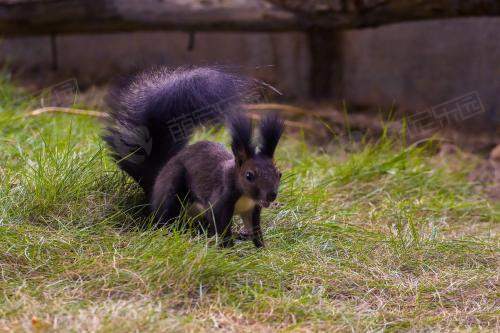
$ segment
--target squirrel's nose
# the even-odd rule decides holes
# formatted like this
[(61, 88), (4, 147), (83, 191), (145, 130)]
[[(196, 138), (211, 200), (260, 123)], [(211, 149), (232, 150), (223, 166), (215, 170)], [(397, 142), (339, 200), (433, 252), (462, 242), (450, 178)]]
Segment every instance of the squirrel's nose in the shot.
[(277, 193), (274, 191), (272, 191), (268, 193), (267, 196), (267, 201), (271, 202), (275, 200), (277, 196)]

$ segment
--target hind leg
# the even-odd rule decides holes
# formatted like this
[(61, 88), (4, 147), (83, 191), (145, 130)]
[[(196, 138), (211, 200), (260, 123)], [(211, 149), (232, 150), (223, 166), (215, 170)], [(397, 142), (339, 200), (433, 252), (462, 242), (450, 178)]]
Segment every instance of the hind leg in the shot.
[(155, 218), (156, 226), (161, 227), (171, 224), (175, 219), (179, 217), (182, 207), (182, 201), (185, 197), (187, 192), (186, 189), (185, 169), (180, 165), (172, 165), (160, 173), (155, 183), (152, 198), (152, 207)]
[(213, 207), (205, 213), (205, 219), (208, 223), (208, 236), (218, 235), (219, 239), (219, 245), (223, 247), (230, 247), (234, 245), (234, 241), (232, 235), (231, 223), (234, 210), (235, 199), (231, 193), (226, 193), (221, 196)]

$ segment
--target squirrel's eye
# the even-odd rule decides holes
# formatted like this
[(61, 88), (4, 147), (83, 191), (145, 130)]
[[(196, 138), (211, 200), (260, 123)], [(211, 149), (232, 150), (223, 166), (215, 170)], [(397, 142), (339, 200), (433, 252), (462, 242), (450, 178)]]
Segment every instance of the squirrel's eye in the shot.
[(255, 180), (255, 176), (253, 172), (249, 171), (247, 171), (245, 175), (245, 177), (249, 182), (253, 182)]
[(282, 172), (278, 172), (278, 176), (281, 180), (282, 174)]

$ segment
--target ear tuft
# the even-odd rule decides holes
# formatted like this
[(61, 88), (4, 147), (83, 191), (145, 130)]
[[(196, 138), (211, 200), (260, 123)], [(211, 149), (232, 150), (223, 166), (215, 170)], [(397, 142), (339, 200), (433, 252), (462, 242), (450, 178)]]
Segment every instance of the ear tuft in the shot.
[(260, 124), (260, 134), (261, 138), (260, 153), (261, 154), (271, 158), (273, 157), (275, 150), (282, 135), (284, 130), (284, 121), (275, 113), (271, 113), (262, 120)]
[(233, 114), (228, 117), (228, 125), (230, 132), (232, 142), (231, 143), (231, 147), (236, 159), (237, 164), (240, 165), (247, 160), (253, 157), (255, 153), (255, 148), (252, 143), (252, 121), (245, 115), (241, 111)]

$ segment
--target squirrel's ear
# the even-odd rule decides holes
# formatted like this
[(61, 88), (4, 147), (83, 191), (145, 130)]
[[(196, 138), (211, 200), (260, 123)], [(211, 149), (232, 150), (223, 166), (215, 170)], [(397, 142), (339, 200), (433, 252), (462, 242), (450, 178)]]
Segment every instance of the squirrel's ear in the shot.
[(284, 130), (284, 121), (275, 113), (271, 113), (262, 120), (260, 124), (260, 133), (261, 141), (260, 150), (260, 154), (264, 155), (270, 158), (273, 158), (274, 153), (282, 134)]
[(255, 153), (255, 148), (252, 143), (252, 122), (248, 117), (241, 113), (237, 113), (228, 117), (228, 123), (230, 131), (231, 139), (231, 146), (237, 165), (240, 166), (247, 160), (252, 158)]

